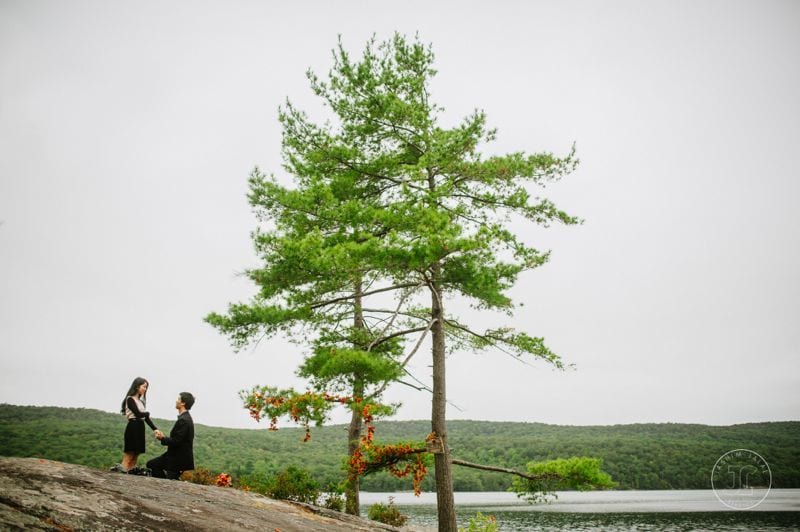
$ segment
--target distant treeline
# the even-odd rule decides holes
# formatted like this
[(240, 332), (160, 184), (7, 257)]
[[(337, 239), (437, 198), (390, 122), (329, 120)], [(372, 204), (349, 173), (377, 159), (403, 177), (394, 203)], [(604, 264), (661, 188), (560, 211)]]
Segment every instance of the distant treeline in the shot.
[[(601, 426), (563, 426), (529, 423), (474, 421), (452, 421), (448, 424), (454, 457), (468, 461), (523, 470), (527, 462), (573, 456), (590, 456), (603, 458), (603, 467), (623, 489), (710, 489), (710, 473), (717, 459), (728, 450), (744, 448), (757, 452), (770, 464), (775, 488), (800, 488), (800, 422), (775, 422), (720, 426), (677, 424), (644, 424)], [(312, 441), (303, 444), (303, 429), (283, 428), (277, 431), (210, 427), (198, 424), (196, 428), (195, 453), (197, 465), (216, 472), (227, 472), (235, 476), (273, 473), (292, 465), (307, 469), (322, 485), (339, 482), (343, 478), (342, 467), (345, 450), (346, 425), (312, 428)], [(89, 409), (19, 406), (1, 404), (0, 409), (0, 456), (33, 456), (102, 468), (108, 467), (120, 460), (125, 419), (120, 415)], [(507, 489), (511, 480), (508, 475), (454, 467), (455, 489), (461, 491), (501, 491)], [(423, 440), (431, 429), (428, 421), (385, 421), (376, 423), (376, 440), (383, 443)], [(367, 491), (394, 491), (411, 489), (410, 480), (397, 479), (384, 473), (365, 477), (361, 488)], [(145, 460), (164, 451), (155, 440), (148, 438)], [(174, 421), (158, 419), (156, 424), (166, 432)], [(432, 475), (427, 475), (424, 490), (433, 489)]]

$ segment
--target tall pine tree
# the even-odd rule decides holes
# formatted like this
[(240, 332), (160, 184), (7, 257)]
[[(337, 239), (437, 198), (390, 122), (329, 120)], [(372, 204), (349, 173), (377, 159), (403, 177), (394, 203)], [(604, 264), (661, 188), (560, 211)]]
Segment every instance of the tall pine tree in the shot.
[[(206, 318), (239, 345), (292, 326), (310, 326), (328, 340), (333, 330), (351, 342), (352, 355), (365, 363), (383, 355), (386, 382), (397, 379), (408, 356), (398, 341), (410, 335), (430, 335), (432, 375), (432, 431), (436, 442), (435, 467), (439, 529), (456, 531), (446, 419), (446, 352), (458, 349), (501, 349), (516, 356), (539, 358), (560, 367), (560, 358), (546, 347), (542, 339), (505, 327), (482, 330), (448, 310), (453, 297), (464, 297), (481, 310), (512, 313), (514, 305), (507, 293), (522, 272), (545, 264), (549, 253), (536, 250), (511, 230), (511, 220), (546, 226), (552, 223), (574, 224), (579, 221), (533, 191), (570, 172), (577, 162), (572, 152), (561, 158), (548, 153), (513, 153), (485, 158), (479, 150), (496, 135), (487, 125), (484, 113), (476, 110), (451, 129), (439, 126), (441, 109), (429, 97), (429, 82), (435, 74), (431, 48), (397, 34), (383, 44), (370, 40), (359, 59), (353, 60), (341, 44), (334, 50), (334, 65), (325, 79), (308, 72), (311, 88), (334, 114), (336, 122), (318, 124), (288, 102), (281, 111), (285, 168), (294, 179), (294, 189), (286, 189), (256, 172), (251, 181), (251, 204), (275, 227), (253, 235), (265, 267), (248, 272), (261, 292), (248, 304), (232, 305), (226, 315), (213, 314)], [(395, 340), (387, 356), (375, 352), (374, 346)], [(365, 296), (383, 304), (364, 305)], [(386, 386), (375, 383), (377, 393)]]

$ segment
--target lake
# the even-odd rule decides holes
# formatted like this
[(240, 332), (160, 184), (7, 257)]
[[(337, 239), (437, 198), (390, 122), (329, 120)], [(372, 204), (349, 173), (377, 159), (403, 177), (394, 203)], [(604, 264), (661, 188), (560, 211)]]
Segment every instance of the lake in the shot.
[[(496, 516), (501, 531), (556, 530), (658, 530), (677, 531), (700, 530), (800, 530), (800, 489), (773, 489), (768, 492), (752, 494), (753, 505), (763, 497), (762, 501), (750, 510), (734, 510), (723, 504), (711, 490), (559, 492), (556, 500), (548, 504), (530, 505), (508, 492), (456, 492), (455, 497), (459, 526), (465, 526), (468, 520), (478, 512)], [(409, 517), (409, 524), (423, 530), (436, 526), (435, 493), (423, 493), (419, 498), (409, 492), (391, 493), (377, 493), (361, 492), (362, 514), (366, 515), (368, 506), (377, 502), (387, 503), (391, 496), (401, 512)], [(719, 490), (720, 497), (727, 501), (736, 495), (736, 491)]]

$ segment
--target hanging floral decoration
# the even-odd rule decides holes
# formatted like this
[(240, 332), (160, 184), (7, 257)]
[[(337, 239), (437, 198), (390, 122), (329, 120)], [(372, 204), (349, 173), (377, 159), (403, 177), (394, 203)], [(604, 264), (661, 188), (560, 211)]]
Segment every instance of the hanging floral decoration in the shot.
[(269, 430), (278, 430), (278, 418), (286, 417), (305, 428), (304, 443), (311, 439), (310, 426), (312, 422), (318, 426), (322, 425), (331, 409), (338, 404), (361, 410), (365, 431), (348, 463), (348, 480), (353, 481), (359, 476), (385, 470), (397, 478), (412, 477), (414, 493), (418, 496), (421, 492), (421, 484), (426, 474), (431, 454), (426, 452), (425, 443), (400, 443), (383, 445), (375, 443), (375, 416), (391, 414), (393, 408), (388, 405), (366, 402), (360, 397), (334, 395), (309, 391), (298, 393), (290, 389), (281, 389), (270, 387), (256, 387), (249, 391), (243, 391), (240, 395), (252, 418), (259, 422), (263, 419), (270, 419)]

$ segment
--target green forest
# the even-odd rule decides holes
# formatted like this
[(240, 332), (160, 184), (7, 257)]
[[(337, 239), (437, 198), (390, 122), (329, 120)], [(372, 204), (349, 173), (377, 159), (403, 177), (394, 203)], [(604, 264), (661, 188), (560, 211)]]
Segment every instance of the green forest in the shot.
[[(800, 421), (774, 422), (721, 426), (667, 423), (602, 426), (564, 426), (535, 423), (474, 421), (449, 421), (448, 425), (454, 458), (474, 462), (523, 470), (528, 462), (574, 456), (591, 456), (603, 459), (603, 467), (623, 489), (710, 489), (710, 472), (717, 459), (727, 451), (744, 447), (757, 452), (770, 464), (775, 488), (800, 488)], [(195, 453), (197, 467), (239, 476), (249, 474), (270, 474), (292, 465), (306, 469), (323, 485), (341, 481), (347, 428), (344, 424), (312, 429), (312, 440), (303, 444), (304, 429), (283, 427), (279, 430), (219, 428), (196, 424)], [(122, 415), (87, 409), (22, 406), (0, 404), (0, 455), (44, 458), (106, 469), (120, 460), (123, 433), (126, 421)], [(454, 485), (457, 491), (504, 491), (511, 485), (510, 475), (455, 466)], [(428, 421), (377, 421), (376, 440), (385, 443), (423, 440), (431, 429)], [(361, 488), (366, 491), (403, 491), (411, 489), (411, 481), (382, 473), (365, 477)], [(163, 448), (150, 438), (141, 462), (163, 452)], [(166, 433), (174, 421), (157, 419), (156, 424)], [(432, 490), (433, 477), (430, 473), (423, 484), (423, 490)]]

